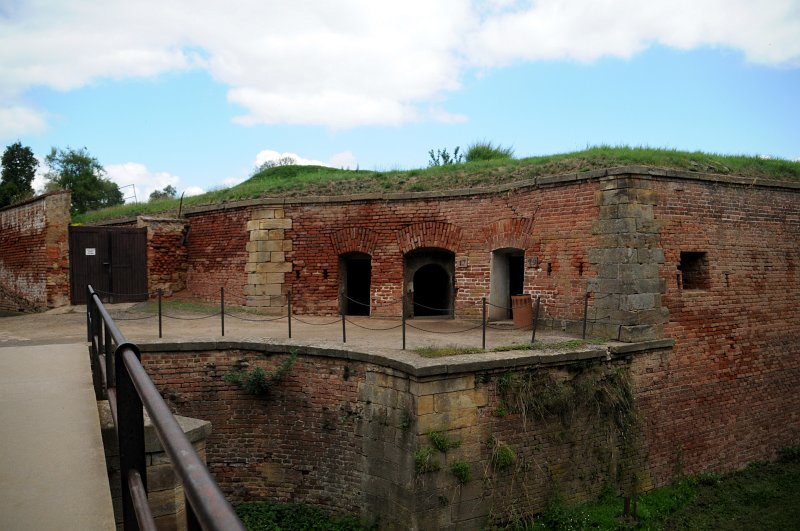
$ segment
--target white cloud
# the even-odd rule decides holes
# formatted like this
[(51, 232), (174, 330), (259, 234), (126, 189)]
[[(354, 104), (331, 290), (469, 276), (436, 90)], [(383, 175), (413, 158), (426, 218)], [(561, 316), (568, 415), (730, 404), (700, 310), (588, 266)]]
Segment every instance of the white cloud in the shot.
[(339, 153), (335, 154), (329, 159), (328, 165), (332, 167), (343, 169), (348, 169), (352, 170), (357, 168), (358, 164), (357, 160), (353, 153), (349, 151)]
[(556, 0), (517, 3), (495, 11), (484, 18), (480, 29), (469, 42), (467, 52), (473, 62), (481, 66), (496, 67), (516, 61), (555, 60), (565, 59), (589, 62), (608, 56), (628, 58), (655, 44), (686, 50), (702, 47), (724, 47), (742, 51), (749, 61), (771, 65), (800, 66), (800, 4), (795, 0), (758, 1), (748, 0), (671, 0), (667, 1), (609, 0), (592, 3), (590, 9), (585, 2)]
[(114, 164), (105, 166), (107, 177), (118, 185), (126, 198), (126, 202), (132, 202), (136, 200), (140, 202), (146, 202), (153, 191), (161, 190), (170, 185), (177, 189), (179, 195), (184, 191), (189, 195), (197, 195), (197, 193), (188, 193), (196, 187), (190, 187), (184, 190), (180, 187), (180, 178), (165, 172), (152, 172), (143, 164), (132, 162), (121, 164)]
[(22, 105), (13, 105), (15, 106), (0, 107), (0, 138), (9, 138), (42, 132), (46, 129), (46, 120), (44, 114), (33, 109)]
[(280, 152), (273, 150), (268, 149), (260, 151), (256, 156), (254, 167), (257, 168), (267, 162), (277, 162), (283, 159), (293, 159), (293, 164), (300, 165), (308, 165), (325, 166), (334, 168), (353, 169), (357, 168), (357, 158), (349, 151), (347, 151), (335, 154), (326, 162), (319, 160), (305, 158), (295, 153), (289, 152)]
[(720, 47), (741, 51), (749, 61), (769, 65), (800, 67), (800, 2), (793, 0), (602, 0), (590, 3), (577, 0), (407, 0), (403, 2), (376, 2), (372, 0), (306, 0), (301, 4), (260, 0), (240, 1), (232, 5), (210, 0), (142, 0), (135, 2), (28, 0), (0, 6), (0, 98), (6, 107), (0, 113), (0, 136), (10, 137), (43, 128), (46, 116), (24, 103), (27, 89), (39, 86), (68, 91), (104, 79), (146, 77), (190, 69), (203, 69), (229, 88), (228, 100), (243, 109), (235, 121), (243, 125), (284, 123), (322, 125), (332, 128), (401, 124), (418, 121), (462, 121), (466, 118), (431, 105), (461, 87), (460, 78), (469, 67), (493, 68), (520, 61), (557, 60), (593, 61), (605, 56), (630, 57), (655, 44), (677, 48)]

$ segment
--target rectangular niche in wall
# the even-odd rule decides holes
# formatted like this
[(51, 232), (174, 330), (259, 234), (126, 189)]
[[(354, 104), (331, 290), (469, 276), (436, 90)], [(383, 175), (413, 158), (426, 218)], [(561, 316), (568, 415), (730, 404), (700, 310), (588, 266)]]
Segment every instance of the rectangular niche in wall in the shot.
[(680, 252), (680, 267), (683, 289), (709, 289), (710, 285), (710, 277), (708, 267), (707, 252)]

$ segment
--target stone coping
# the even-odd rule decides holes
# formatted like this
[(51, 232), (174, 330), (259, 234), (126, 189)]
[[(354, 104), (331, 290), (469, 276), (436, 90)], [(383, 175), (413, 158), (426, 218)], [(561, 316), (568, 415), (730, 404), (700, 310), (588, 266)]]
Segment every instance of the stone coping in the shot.
[[(204, 420), (176, 415), (172, 415), (188, 439), (192, 443), (207, 439), (212, 429), (211, 423)], [(102, 400), (97, 403), (100, 420), (101, 430), (105, 438), (116, 440), (116, 430), (108, 401)], [(163, 447), (150, 418), (145, 409), (144, 414), (144, 429), (145, 449), (146, 453), (164, 452)], [(116, 444), (110, 446), (113, 450), (113, 454), (116, 450)], [(109, 450), (109, 445), (106, 445), (107, 453)]]
[(161, 340), (138, 343), (141, 353), (200, 352), (237, 350), (267, 354), (295, 351), (299, 354), (365, 362), (401, 371), (415, 377), (438, 376), (488, 370), (509, 369), (524, 366), (538, 366), (561, 365), (588, 360), (610, 360), (654, 349), (671, 349), (675, 342), (672, 338), (634, 343), (610, 342), (587, 350), (517, 351), (490, 352), (433, 358), (424, 358), (412, 351), (374, 348), (369, 351), (349, 349), (345, 346), (292, 340), (277, 340), (270, 338), (246, 338), (227, 340), (220, 338), (211, 338), (180, 342)]

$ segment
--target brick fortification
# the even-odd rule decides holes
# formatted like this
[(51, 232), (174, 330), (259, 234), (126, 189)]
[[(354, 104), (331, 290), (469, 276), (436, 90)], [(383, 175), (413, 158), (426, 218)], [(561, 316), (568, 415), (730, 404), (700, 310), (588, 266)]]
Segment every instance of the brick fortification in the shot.
[(70, 196), (69, 192), (58, 192), (41, 196), (0, 210), (0, 309), (15, 311), (37, 311), (69, 304), (69, 262), (68, 235)]
[[(800, 199), (800, 185), (639, 168), (624, 169), (540, 179), (479, 194), (473, 191), (372, 197), (264, 200), (189, 212), (189, 291), (214, 299), (222, 282), (245, 304), (279, 311), (290, 289), (298, 313), (334, 314), (340, 310), (342, 260), (353, 255), (371, 258), (370, 315), (398, 315), (409, 278), (406, 270), (419, 265), (408, 258), (435, 250), (452, 257), (453, 307), (456, 316), (478, 316), (480, 298), (491, 296), (494, 251), (512, 250), (522, 256), (524, 292), (541, 295), (549, 322), (569, 328), (582, 314), (585, 293), (589, 293), (590, 333), (628, 343), (611, 356), (510, 365), (504, 369), (476, 366), (459, 372), (450, 367), (436, 374), (349, 354), (301, 356), (291, 374), (265, 399), (250, 398), (220, 379), (228, 369), (245, 363), (271, 368), (287, 350), (231, 349), (149, 354), (145, 362), (165, 393), (176, 392), (175, 407), (183, 414), (211, 420), (219, 437), (209, 439), (209, 463), (233, 500), (269, 498), (317, 503), (345, 513), (364, 507), (400, 527), (414, 521), (419, 527), (480, 527), (490, 516), (540, 510), (556, 490), (581, 500), (598, 492), (605, 481), (621, 479), (602, 464), (629, 462), (631, 450), (606, 434), (587, 410), (579, 413), (567, 427), (562, 419), (532, 420), (513, 410), (502, 416), (502, 382), (507, 371), (518, 376), (545, 371), (551, 380), (568, 382), (579, 378), (588, 365), (605, 379), (621, 372), (629, 376), (641, 419), (636, 481), (618, 488), (638, 490), (664, 485), (682, 474), (729, 471), (755, 460), (773, 458), (777, 450), (800, 441), (800, 348), (795, 329), (800, 319)], [(429, 445), (428, 430), (445, 431), (462, 442), (460, 448), (439, 456), (441, 470), (422, 474), (415, 471), (414, 453)], [(489, 439), (508, 445), (518, 458), (512, 468), (495, 471)], [(472, 465), (473, 480), (460, 486), (448, 469), (452, 462), (464, 459)]]

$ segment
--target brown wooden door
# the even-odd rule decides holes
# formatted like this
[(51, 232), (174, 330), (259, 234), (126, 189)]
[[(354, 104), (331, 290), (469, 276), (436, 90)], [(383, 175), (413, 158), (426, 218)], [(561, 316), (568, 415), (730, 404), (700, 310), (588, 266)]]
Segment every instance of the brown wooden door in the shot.
[(147, 300), (146, 229), (95, 227), (70, 227), (70, 264), (71, 298), (72, 304), (86, 304), (86, 286), (91, 284), (101, 295), (105, 302), (131, 302)]

